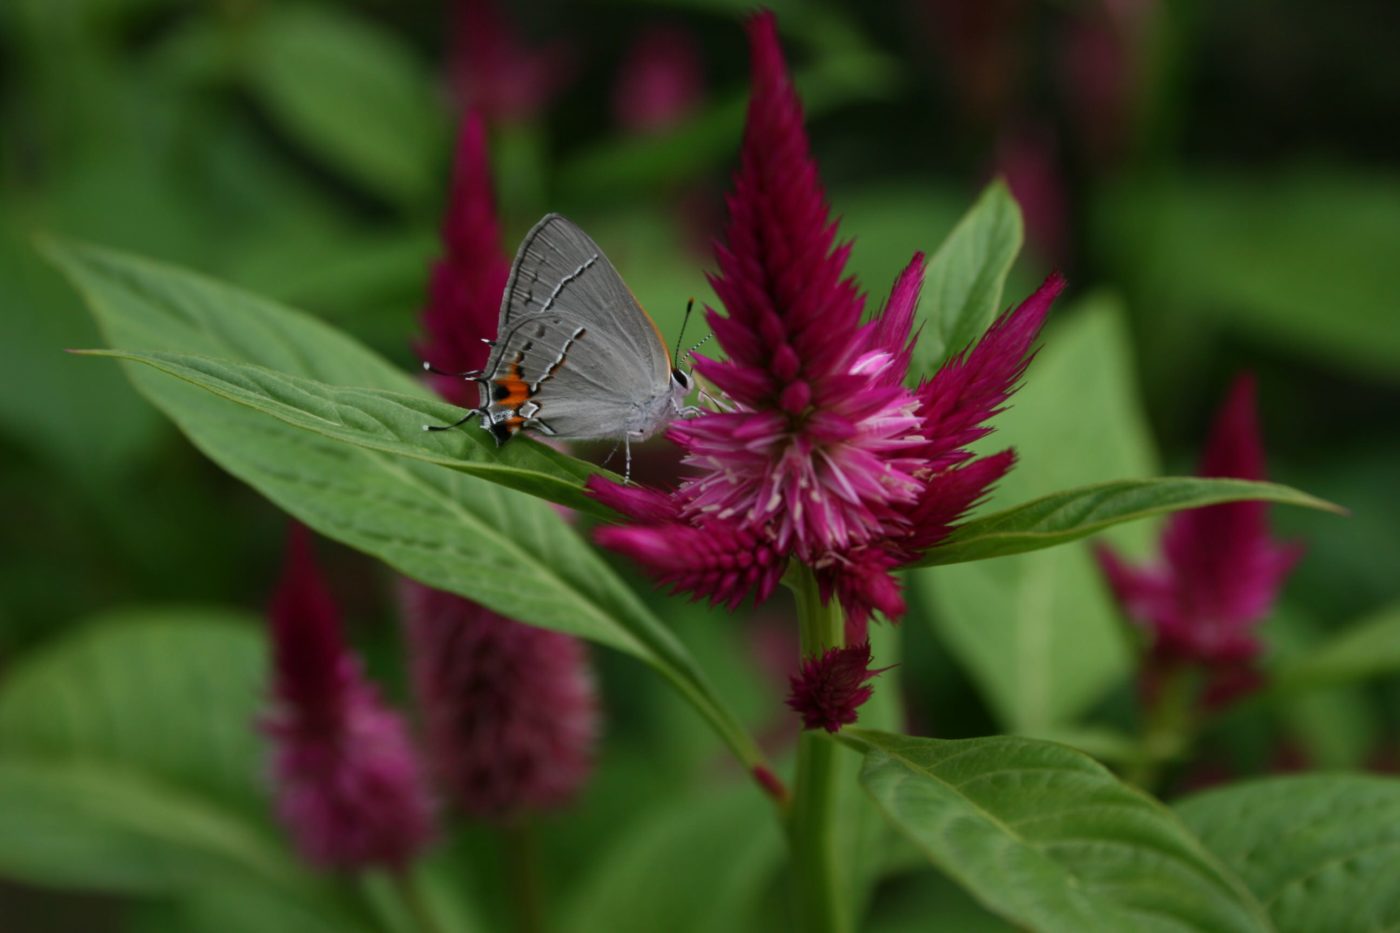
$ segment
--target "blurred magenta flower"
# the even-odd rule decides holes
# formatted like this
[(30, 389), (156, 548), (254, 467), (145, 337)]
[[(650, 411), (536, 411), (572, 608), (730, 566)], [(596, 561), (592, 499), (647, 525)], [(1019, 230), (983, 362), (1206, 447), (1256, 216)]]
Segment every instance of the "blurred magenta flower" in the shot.
[(424, 724), (426, 748), (440, 786), (464, 812), (476, 817), (504, 818), (523, 810), (537, 810), (566, 803), (590, 775), (598, 730), (598, 710), (595, 686), (584, 645), (576, 638), (512, 621), (464, 598), (406, 580), (403, 601), (416, 693)]
[(1100, 163), (1114, 163), (1122, 156), (1130, 138), (1133, 105), (1140, 94), (1143, 68), (1141, 58), (1146, 52), (1151, 27), (1156, 16), (1157, 0), (1103, 0), (1082, 5), (1073, 15), (1059, 50), (1059, 70), (1070, 113), (1077, 126), (1080, 141), (1090, 157)]
[(1025, 304), (996, 321), (975, 348), (950, 360), (932, 379), (907, 389), (912, 321), (924, 272), (923, 255), (916, 255), (896, 281), (882, 313), (862, 324), (864, 298), (844, 271), (850, 244), (839, 244), (802, 125), (801, 108), (785, 67), (772, 15), (764, 12), (747, 23), (752, 59), (752, 94), (723, 244), (715, 246), (719, 272), (710, 279), (728, 314), (706, 311), (727, 360), (696, 359), (696, 370), (723, 394), (721, 411), (672, 424), (667, 435), (686, 451), (685, 463), (698, 470), (671, 495), (591, 478), (590, 492), (637, 524), (599, 529), (599, 543), (632, 557), (671, 586), (733, 607), (751, 592), (760, 600), (770, 595), (793, 557), (814, 569), (825, 601), (839, 597), (847, 615), (849, 643), (861, 642), (872, 610), (898, 619), (905, 607), (892, 571), (942, 539), (1013, 462), (1009, 451), (976, 460), (966, 446), (989, 432), (983, 423), (1003, 405), (1026, 367), (1031, 346), (1062, 280), (1053, 275)]
[(874, 693), (868, 681), (884, 670), (870, 670), (872, 658), (869, 642), (829, 649), (819, 657), (805, 659), (799, 672), (790, 678), (791, 691), (786, 703), (801, 716), (804, 727), (809, 729), (822, 728), (832, 733), (857, 720), (857, 711)]
[(278, 816), (304, 858), (322, 868), (353, 869), (372, 867), (402, 868), (424, 848), (433, 832), (433, 811), (424, 778), (402, 718), (385, 706), (343, 640), (338, 611), (314, 561), (310, 532), (296, 524), (290, 534), (283, 577), (269, 611), (272, 639), (274, 708), (260, 725), (272, 742)]
[[(459, 596), (405, 580), (403, 606), (413, 677), (425, 728), (427, 751), (442, 787), (464, 811), (475, 816), (501, 817), (519, 810), (547, 807), (565, 802), (589, 775), (598, 725), (596, 692), (586, 650), (577, 639), (510, 620)], [(443, 233), (445, 256), (434, 265), (419, 350), (430, 362), (456, 371), (483, 367), (490, 350), (482, 339), (493, 337), (510, 265), (502, 251), (482, 118), (472, 111), (461, 131)], [(437, 376), (431, 384), (450, 402), (475, 406), (476, 398), (464, 399), (462, 389), (477, 392), (475, 383)]]
[(677, 26), (653, 26), (645, 31), (632, 45), (619, 71), (613, 91), (613, 111), (618, 124), (627, 131), (638, 134), (658, 133), (672, 127), (690, 115), (702, 101), (704, 93), (703, 67), (699, 48), (689, 32)]
[(1049, 126), (1021, 125), (1003, 139), (996, 154), (996, 170), (1004, 178), (1023, 214), (1028, 242), (1037, 255), (1058, 264), (1067, 259), (1070, 206), (1064, 178), (1060, 166), (1056, 134)]
[[(415, 346), (419, 354), (436, 368), (446, 372), (461, 372), (484, 367), (490, 351), (483, 338), (493, 337), (510, 266), (501, 249), (501, 236), (494, 206), (484, 121), (474, 108), (468, 112), (461, 129), (456, 150), (449, 200), (441, 231), (445, 254), (432, 267), (427, 304), (421, 318), (424, 336)], [(430, 384), (444, 399), (463, 407), (475, 407), (479, 402), (476, 384), (458, 377), (429, 375)]]
[(455, 0), (450, 71), (454, 93), (463, 106), (476, 108), (491, 122), (526, 122), (538, 115), (569, 79), (573, 71), (573, 56), (566, 44), (557, 41), (538, 48), (529, 47), (515, 31), (505, 11), (493, 0)]
[[(1096, 547), (1096, 556), (1125, 613), (1148, 632), (1152, 638), (1147, 671), (1147, 687), (1161, 672), (1185, 665), (1202, 668), (1209, 674), (1205, 700), (1220, 704), (1258, 684), (1251, 665), (1261, 650), (1253, 628), (1271, 609), (1286, 576), (1302, 554), (1300, 544), (1281, 544), (1270, 537), (1266, 502), (1244, 501), (1179, 512), (1170, 519), (1161, 538), (1161, 559), (1147, 566), (1130, 566), (1104, 544)], [(1213, 425), (1198, 471), (1201, 476), (1265, 480), (1265, 458), (1257, 423), (1254, 379), (1246, 374), (1237, 378)]]

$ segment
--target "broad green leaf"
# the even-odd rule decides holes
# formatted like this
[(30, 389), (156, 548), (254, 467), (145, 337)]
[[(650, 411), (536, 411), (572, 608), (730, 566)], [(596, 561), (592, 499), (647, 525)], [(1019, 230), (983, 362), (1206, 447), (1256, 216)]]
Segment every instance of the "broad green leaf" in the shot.
[(0, 756), (64, 764), (99, 763), (198, 792), (230, 808), (260, 817), (266, 813), (265, 795), (259, 790), (262, 753), (254, 728), (266, 682), (267, 662), (256, 619), (234, 611), (189, 607), (114, 612), (84, 623), (72, 634), (26, 656), (8, 669), (0, 691)]
[(1400, 268), (1393, 260), (1391, 245), (1400, 239), (1400, 182), (1394, 173), (1368, 172), (1356, 165), (1195, 175), (1111, 192), (1103, 205), (1109, 222), (1099, 225), (1142, 295), (1149, 296), (1163, 318), (1183, 318), (1198, 344), (1203, 324), (1222, 324), (1234, 331), (1392, 382), (1400, 371), (1400, 329), (1394, 326), (1394, 296), (1400, 289)]
[(1024, 504), (967, 521), (942, 544), (926, 552), (918, 566), (926, 566), (961, 563), (1040, 550), (1083, 538), (1126, 522), (1182, 510), (1235, 501), (1256, 500), (1345, 514), (1342, 508), (1282, 484), (1241, 480), (1188, 477), (1165, 477), (1153, 479), (1108, 482), (1055, 493)]
[(186, 354), (116, 350), (112, 351), (84, 351), (86, 355), (109, 356), (146, 364), (224, 398), (276, 418), (294, 427), (372, 450), (439, 464), (584, 511), (611, 518), (611, 512), (583, 493), (582, 480), (596, 469), (538, 443), (512, 444), (501, 450), (487, 433), (469, 424), (466, 430), (427, 432), (423, 426), (456, 422), (463, 410), (432, 397), (367, 388), (334, 386), (253, 365)]
[(1368, 775), (1322, 774), (1267, 778), (1200, 794), (1176, 804), (1181, 818), (1198, 833), (1204, 844), (1242, 879), (1266, 909), (1280, 933), (1374, 931), (1400, 928), (1400, 795), (1400, 779)]
[[(208, 457), (317, 531), (381, 559), (399, 571), (435, 587), (460, 594), (524, 622), (584, 637), (628, 652), (652, 665), (686, 696), (748, 765), (762, 759), (750, 738), (710, 687), (681, 644), (547, 503), (442, 466), (357, 447), (294, 426), (146, 367), (130, 366), (128, 376)], [(309, 317), (188, 272), (94, 248), (50, 244), (49, 253), (82, 292), (113, 348), (195, 354), (245, 363), (320, 382), (429, 398), (426, 388), (341, 333)]]
[(647, 933), (664, 930), (670, 933), (724, 933), (745, 929), (765, 888), (772, 882), (783, 860), (784, 844), (778, 826), (767, 816), (762, 798), (745, 784), (719, 788), (707, 787), (633, 823), (606, 842), (591, 870), (581, 878), (558, 914), (560, 929), (567, 933), (589, 933), (603, 929), (615, 933)]
[[(1128, 674), (1131, 663), (1116, 608), (1087, 549), (1078, 546), (913, 573), (915, 588), (944, 642), (975, 679), (1008, 731), (1037, 735), (1047, 728), (1064, 724)], [(1050, 330), (1024, 384), (985, 442), (986, 449), (1015, 448), (1019, 462), (995, 489), (993, 506), (1074, 484), (1154, 472), (1154, 455), (1137, 398), (1128, 337), (1117, 302), (1099, 296), (1072, 309)], [(1118, 543), (1141, 546), (1146, 529), (1130, 529)]]
[(844, 731), (841, 739), (867, 756), (860, 781), (894, 826), (922, 849), (930, 861), (990, 910), (1015, 923), (1037, 931), (1109, 931), (1147, 929), (1269, 930), (1269, 924), (1252, 898), (1165, 806), (1123, 783), (1090, 758), (1061, 745), (1014, 737), (944, 741), (853, 729)]
[(130, 773), (103, 760), (50, 761), (8, 754), (0, 755), (0, 875), (38, 885), (150, 893), (170, 893), (233, 873), (268, 886), (288, 883), (304, 874), (270, 833), (216, 803), (140, 773)]
[(1394, 604), (1367, 618), (1357, 621), (1330, 640), (1314, 646), (1305, 654), (1276, 668), (1271, 674), (1271, 684), (1275, 690), (1288, 691), (1346, 684), (1372, 677), (1400, 673), (1400, 604)]
[(917, 376), (930, 376), (946, 358), (974, 344), (1000, 311), (1004, 283), (1023, 241), (1021, 213), (1005, 182), (999, 179), (987, 187), (970, 211), (963, 217), (930, 260), (924, 282), (917, 324), (922, 324), (910, 371)]
[(257, 621), (239, 613), (191, 607), (119, 612), (96, 618), (14, 665), (0, 689), (0, 874), (36, 885), (190, 896), (211, 886), (237, 886), (350, 926), (333, 889), (315, 879), (293, 859), (271, 821), (261, 778), (264, 756), (254, 730), (263, 705), (267, 663)]
[(391, 199), (413, 203), (432, 190), (438, 166), (439, 147), (447, 121), (433, 99), (431, 77), (410, 49), (339, 8), (324, 5), (274, 4), (260, 8), (244, 44), (246, 77), (251, 90), (286, 132), (328, 163)]

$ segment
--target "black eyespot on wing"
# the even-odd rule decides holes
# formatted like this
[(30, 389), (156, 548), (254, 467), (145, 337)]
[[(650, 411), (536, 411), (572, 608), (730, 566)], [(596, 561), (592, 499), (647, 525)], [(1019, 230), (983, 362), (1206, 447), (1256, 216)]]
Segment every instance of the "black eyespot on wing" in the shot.
[(496, 441), (498, 446), (502, 446), (511, 438), (513, 433), (508, 425), (504, 421), (491, 424), (488, 430)]
[(495, 401), (501, 401), (507, 398), (511, 393), (509, 388), (505, 385), (500, 383), (493, 384), (492, 394)]

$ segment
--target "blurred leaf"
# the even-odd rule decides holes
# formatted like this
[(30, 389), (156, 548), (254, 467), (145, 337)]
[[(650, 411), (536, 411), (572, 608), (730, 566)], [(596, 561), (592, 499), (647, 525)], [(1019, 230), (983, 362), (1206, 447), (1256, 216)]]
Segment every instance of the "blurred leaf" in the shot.
[(266, 675), (264, 648), (253, 618), (231, 611), (169, 608), (114, 613), (94, 620), (51, 647), (27, 655), (8, 670), (0, 694), (0, 754), (55, 764), (95, 763), (167, 782), (248, 814), (265, 814), (266, 801), (257, 784), (260, 749), (253, 727)]
[(721, 788), (710, 786), (632, 824), (601, 849), (591, 871), (578, 882), (558, 914), (561, 929), (568, 933), (590, 933), (604, 929), (613, 933), (664, 931), (668, 933), (728, 933), (749, 928), (748, 921), (764, 888), (771, 883), (784, 858), (784, 841), (761, 796), (745, 783)]
[(375, 29), (341, 8), (329, 5), (272, 4), (261, 7), (246, 42), (246, 77), (253, 92), (287, 133), (333, 166), (393, 201), (415, 203), (434, 190), (447, 119), (434, 102), (430, 77), (422, 63), (386, 31)]
[[(895, 279), (917, 251), (933, 253), (965, 209), (965, 201), (954, 191), (926, 185), (878, 182), (854, 187), (832, 188), (830, 202), (841, 219), (841, 236), (852, 239), (852, 251), (848, 269), (869, 292), (868, 306), (878, 307), (883, 304)], [(928, 308), (926, 291), (923, 307)]]
[(116, 373), (82, 365), (62, 352), (65, 347), (88, 345), (98, 336), (90, 320), (75, 311), (60, 278), (39, 263), (30, 246), (8, 230), (0, 230), (0, 290), (5, 296), (5, 312), (0, 315), (0, 368), (10, 389), (0, 394), (0, 429), (18, 447), (36, 451), (48, 464), (59, 466), (70, 475), (104, 478), (126, 471), (157, 435), (158, 421)]
[(215, 802), (102, 761), (51, 762), (7, 754), (0, 756), (0, 874), (31, 884), (144, 893), (169, 893), (181, 887), (213, 882), (225, 874), (237, 874), (264, 884), (284, 884), (301, 872), (269, 834)]
[(929, 261), (916, 326), (922, 325), (911, 365), (911, 376), (928, 377), (951, 355), (973, 345), (999, 313), (1005, 280), (1021, 247), (1023, 235), (1020, 210), (1004, 181), (999, 179), (988, 186), (968, 213), (962, 218)]
[(1400, 179), (1351, 166), (1332, 169), (1294, 169), (1273, 173), (1201, 175), (1110, 193), (1105, 237), (1137, 276), (1137, 289), (1164, 316), (1184, 310), (1311, 357), (1336, 362), (1368, 375), (1393, 381), (1400, 375), (1400, 328), (1395, 327), (1395, 295), (1400, 292), (1400, 264), (1395, 263), (1393, 245), (1400, 240)]
[[(174, 420), (205, 454), (315, 530), (381, 559), (399, 571), (435, 587), (460, 594), (526, 623), (580, 635), (635, 655), (653, 666), (695, 706), (745, 763), (753, 764), (762, 757), (724, 702), (711, 689), (685, 649), (549, 504), (431, 463), (400, 458), (338, 442), (292, 426), (145, 367), (132, 367), (128, 373), (142, 393)], [(408, 376), (326, 324), (238, 290), (177, 269), (99, 249), (52, 244), (49, 253), (78, 286), (113, 347), (193, 352), (267, 367), (307, 379), (427, 398), (428, 392)]]
[[(666, 133), (653, 136), (615, 138), (595, 145), (561, 166), (558, 183), (561, 194), (571, 204), (615, 203), (625, 195), (630, 198), (640, 192), (677, 186), (732, 158), (740, 142), (747, 106), (747, 92), (726, 95)], [(826, 56), (814, 66), (798, 71), (795, 80), (809, 120), (853, 100), (878, 97), (894, 83), (898, 71), (891, 59), (879, 53), (856, 50)]]
[(493, 438), (473, 425), (464, 431), (425, 432), (426, 424), (448, 424), (458, 420), (462, 409), (423, 393), (406, 394), (376, 389), (334, 386), (257, 366), (185, 354), (114, 350), (84, 351), (84, 355), (105, 356), (145, 364), (223, 398), (272, 416), (292, 426), (363, 448), (434, 463), (587, 512), (610, 518), (612, 513), (583, 492), (583, 480), (594, 471), (589, 465), (536, 442), (498, 448)]
[(1105, 727), (1091, 726), (1051, 726), (1023, 736), (1044, 741), (1051, 741), (1068, 746), (1103, 762), (1118, 764), (1137, 761), (1143, 755), (1140, 741), (1129, 734)]
[(1125, 785), (1093, 760), (1063, 746), (1014, 737), (946, 741), (847, 729), (841, 739), (867, 756), (860, 781), (894, 826), (917, 843), (936, 866), (959, 883), (985, 907), (1011, 921), (1041, 931), (1115, 930), (1153, 928), (1268, 930), (1268, 922), (1247, 891), (1221, 867), (1170, 811), (1153, 799)]
[(969, 895), (944, 876), (928, 868), (924, 856), (919, 853), (921, 871), (917, 876), (896, 882), (896, 893), (884, 895), (875, 915), (861, 927), (862, 933), (926, 933), (930, 930), (946, 930), (958, 933), (1010, 933), (1021, 928), (1010, 924), (981, 906)]
[[(1007, 731), (1033, 732), (1066, 723), (1129, 673), (1130, 661), (1116, 608), (1086, 548), (1073, 547), (912, 574), (916, 592), (925, 602), (941, 638), (974, 677)], [(992, 502), (998, 505), (1076, 484), (1154, 473), (1154, 456), (1138, 401), (1127, 335), (1117, 302), (1098, 296), (1067, 312), (1048, 333), (1024, 383), (981, 446), (986, 451), (1013, 445), (1019, 458), (1016, 467), (997, 485)], [(1152, 494), (1138, 482), (1122, 482), (1071, 490), (988, 515), (979, 514), (923, 558), (929, 564), (971, 561), (1062, 544), (1142, 513)], [(1144, 545), (1147, 529), (1120, 529), (1119, 543)], [(1003, 198), (992, 190), (988, 211)], [(989, 314), (994, 306), (984, 303), (978, 313)]]
[(1287, 486), (1268, 482), (1190, 477), (1163, 477), (1143, 480), (1122, 480), (1067, 490), (965, 522), (942, 544), (928, 551), (917, 566), (955, 564), (1035, 551), (1076, 540), (1122, 523), (1181, 510), (1234, 501), (1256, 500), (1339, 513), (1340, 507)]
[(269, 823), (268, 804), (258, 778), (262, 756), (253, 726), (261, 708), (267, 663), (257, 621), (237, 612), (191, 607), (124, 611), (96, 618), (12, 667), (0, 691), (0, 874), (37, 885), (174, 895), (202, 902), (236, 890), (250, 903), (250, 915), (300, 918), (295, 925), (266, 926), (259, 929), (359, 929), (344, 912), (335, 889), (315, 879), (290, 857)]
[(1271, 672), (1271, 682), (1275, 690), (1292, 691), (1346, 684), (1372, 677), (1400, 673), (1400, 604), (1393, 604), (1366, 618), (1352, 624), (1326, 642), (1313, 646), (1304, 654), (1280, 665)]
[(1176, 805), (1180, 815), (1200, 836), (1205, 845), (1237, 873), (1264, 906), (1280, 933), (1326, 930), (1339, 933), (1393, 929), (1400, 925), (1400, 856), (1400, 780), (1384, 777), (1337, 774), (1279, 777), (1243, 783), (1197, 795)]

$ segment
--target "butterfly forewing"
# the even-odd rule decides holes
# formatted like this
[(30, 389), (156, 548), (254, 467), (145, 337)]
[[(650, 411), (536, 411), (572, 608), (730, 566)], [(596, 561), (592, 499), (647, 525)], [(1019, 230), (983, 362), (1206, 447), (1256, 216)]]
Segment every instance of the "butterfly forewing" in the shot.
[(522, 240), (504, 296), (500, 316), (501, 333), (520, 317), (557, 311), (571, 313), (596, 324), (607, 336), (629, 348), (650, 378), (662, 380), (669, 376), (670, 361), (659, 333), (597, 244), (581, 229), (559, 214), (546, 215)]

